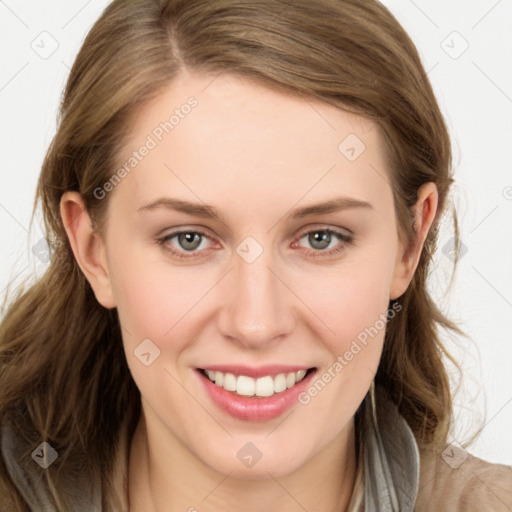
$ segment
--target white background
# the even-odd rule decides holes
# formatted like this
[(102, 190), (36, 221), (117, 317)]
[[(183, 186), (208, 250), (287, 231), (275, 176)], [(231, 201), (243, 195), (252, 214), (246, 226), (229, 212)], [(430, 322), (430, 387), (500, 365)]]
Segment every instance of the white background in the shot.
[[(456, 395), (457, 427), (451, 438), (462, 444), (478, 429), (482, 429), (477, 441), (468, 448), (470, 452), (489, 461), (512, 464), (512, 202), (512, 29), (512, 2), (508, 0), (385, 0), (387, 5), (409, 33), (417, 46), (452, 134), (456, 183), (453, 199), (460, 216), (462, 241), (467, 251), (460, 261), (453, 286), (447, 290), (451, 261), (441, 250), (452, 236), (447, 226), (442, 232), (432, 285), (433, 293), (446, 312), (462, 326), (469, 338), (445, 342), (464, 368), (463, 390)], [(46, 264), (34, 255), (32, 249), (43, 237), (38, 218), (28, 233), (36, 183), (45, 151), (55, 132), (57, 107), (69, 70), (85, 35), (108, 2), (104, 0), (74, 1), (53, 0), (16, 2), (12, 0), (0, 0), (0, 107), (2, 117), (0, 127), (0, 290), (3, 299), (9, 280), (17, 284), (20, 280), (44, 269)]]

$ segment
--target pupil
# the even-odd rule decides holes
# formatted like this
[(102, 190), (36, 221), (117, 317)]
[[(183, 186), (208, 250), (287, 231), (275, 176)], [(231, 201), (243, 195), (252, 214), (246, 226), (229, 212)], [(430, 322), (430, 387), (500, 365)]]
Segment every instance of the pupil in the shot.
[[(312, 246), (317, 248), (320, 249), (324, 249), (329, 246), (330, 240), (330, 234), (325, 231), (318, 231), (313, 234), (311, 239), (311, 234), (310, 237), (310, 242)], [(320, 245), (321, 246), (316, 246), (316, 245), (319, 241)]]
[[(196, 243), (199, 238), (199, 236), (197, 233), (193, 233), (189, 232), (190, 233), (184, 233), (180, 235), (180, 243), (184, 249), (194, 249), (199, 245)], [(194, 239), (196, 239), (195, 241), (194, 243)]]

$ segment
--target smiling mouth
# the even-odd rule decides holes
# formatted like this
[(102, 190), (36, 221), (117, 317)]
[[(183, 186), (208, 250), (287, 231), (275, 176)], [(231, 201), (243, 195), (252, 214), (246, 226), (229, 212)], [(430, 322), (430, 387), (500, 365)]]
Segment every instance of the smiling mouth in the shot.
[(272, 396), (283, 392), (291, 388), (303, 380), (308, 375), (317, 369), (313, 367), (306, 370), (305, 369), (294, 372), (281, 373), (254, 378), (249, 376), (198, 368), (199, 372), (213, 383), (218, 386), (239, 396), (263, 398)]

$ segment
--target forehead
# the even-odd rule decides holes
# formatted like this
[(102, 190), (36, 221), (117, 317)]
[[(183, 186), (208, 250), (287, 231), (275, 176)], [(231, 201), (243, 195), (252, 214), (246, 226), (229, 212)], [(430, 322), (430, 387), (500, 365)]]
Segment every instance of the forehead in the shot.
[(338, 195), (346, 193), (364, 200), (389, 199), (391, 193), (385, 165), (384, 150), (379, 130), (372, 121), (319, 101), (274, 90), (248, 79), (225, 73), (215, 77), (187, 72), (181, 75), (132, 118), (132, 133), (118, 159), (118, 164), (127, 170), (123, 183), (116, 187), (115, 195), (123, 195), (134, 207), (167, 194), (193, 200), (199, 199), (215, 204), (229, 196), (229, 208), (239, 202), (248, 208), (251, 201), (269, 205), (277, 201), (289, 206), (307, 196), (307, 202), (325, 198), (326, 193), (337, 191)]

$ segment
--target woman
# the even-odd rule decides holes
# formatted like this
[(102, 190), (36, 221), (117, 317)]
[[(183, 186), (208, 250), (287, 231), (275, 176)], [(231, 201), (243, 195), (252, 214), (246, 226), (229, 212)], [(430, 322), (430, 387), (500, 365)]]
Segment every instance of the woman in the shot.
[(451, 397), (438, 326), (459, 331), (439, 310), (426, 290), (426, 276), (452, 179), (450, 145), (446, 127), (414, 45), (387, 9), (375, 1), (298, 1), (114, 0), (90, 31), (72, 68), (62, 102), (60, 124), (44, 163), (37, 189), (54, 255), (44, 277), (12, 302), (0, 329), (1, 470), (2, 510), (210, 511), (511, 510), (511, 468), (482, 461), (446, 441), (451, 419)]

